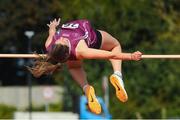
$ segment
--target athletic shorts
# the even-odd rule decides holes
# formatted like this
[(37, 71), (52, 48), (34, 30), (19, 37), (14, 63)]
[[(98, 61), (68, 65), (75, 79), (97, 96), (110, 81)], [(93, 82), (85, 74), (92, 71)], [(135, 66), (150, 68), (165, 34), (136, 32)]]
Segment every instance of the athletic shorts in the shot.
[(97, 39), (97, 43), (95, 47), (93, 48), (98, 49), (101, 47), (102, 40), (102, 36), (100, 32), (99, 31), (95, 29), (94, 31), (95, 31)]

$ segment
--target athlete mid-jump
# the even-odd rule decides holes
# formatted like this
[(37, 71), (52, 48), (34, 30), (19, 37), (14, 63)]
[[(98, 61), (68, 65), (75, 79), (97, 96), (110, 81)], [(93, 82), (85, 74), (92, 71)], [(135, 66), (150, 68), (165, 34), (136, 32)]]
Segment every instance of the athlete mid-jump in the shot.
[(82, 63), (82, 59), (105, 59), (111, 61), (114, 72), (110, 77), (110, 81), (115, 88), (117, 97), (120, 101), (125, 102), (128, 100), (128, 96), (124, 87), (124, 84), (122, 79), (121, 66), (123, 60), (140, 60), (142, 53), (138, 51), (133, 53), (122, 53), (121, 46), (118, 40), (113, 37), (108, 33), (104, 31), (95, 29), (93, 28), (88, 20), (77, 20), (69, 22), (63, 24), (57, 29), (60, 23), (60, 19), (55, 19), (48, 24), (49, 28), (49, 35), (45, 43), (45, 46), (47, 50), (47, 61), (43, 62), (49, 64), (45, 64), (38, 62), (30, 70), (33, 74), (36, 77), (53, 72), (55, 70), (52, 68), (58, 68), (59, 63), (66, 63), (73, 78), (82, 88), (87, 98), (88, 102), (88, 106), (91, 112), (97, 114), (101, 113), (101, 107), (95, 95), (95, 91), (93, 87), (88, 84), (86, 74), (83, 68)]

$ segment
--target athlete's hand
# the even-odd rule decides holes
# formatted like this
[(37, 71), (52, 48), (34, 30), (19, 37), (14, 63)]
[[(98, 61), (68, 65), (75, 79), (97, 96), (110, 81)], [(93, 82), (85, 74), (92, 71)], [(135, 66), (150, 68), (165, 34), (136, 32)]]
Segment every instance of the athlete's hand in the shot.
[(137, 61), (141, 59), (142, 53), (138, 51), (137, 51), (131, 54), (131, 60), (133, 60)]
[(49, 34), (54, 35), (56, 31), (56, 27), (60, 24), (60, 20), (62, 19), (58, 18), (58, 20), (56, 19), (55, 18), (52, 22), (51, 20), (49, 24), (46, 25), (49, 27)]
[(59, 17), (57, 21), (56, 17), (54, 20), (50, 21), (50, 23), (46, 25), (50, 28), (54, 28), (55, 26), (55, 28), (60, 24), (60, 20), (61, 20)]

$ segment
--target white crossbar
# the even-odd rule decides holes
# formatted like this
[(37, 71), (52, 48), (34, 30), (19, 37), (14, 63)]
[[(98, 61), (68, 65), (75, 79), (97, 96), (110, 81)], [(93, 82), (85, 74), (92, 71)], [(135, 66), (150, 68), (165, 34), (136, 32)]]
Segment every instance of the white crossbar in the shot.
[[(38, 54), (0, 54), (0, 58), (37, 58), (40, 56), (38, 55), (42, 56), (46, 56), (46, 54), (41, 54), (37, 55)], [(142, 55), (142, 59), (161, 59), (159, 58), (168, 59), (180, 59), (180, 55)]]
[(180, 55), (142, 55), (142, 59), (152, 59), (150, 58), (155, 59), (161, 59), (159, 58), (168, 59), (180, 59)]
[(38, 54), (40, 55), (34, 54), (0, 54), (0, 58), (37, 58), (40, 56), (38, 55), (44, 56), (47, 54)]

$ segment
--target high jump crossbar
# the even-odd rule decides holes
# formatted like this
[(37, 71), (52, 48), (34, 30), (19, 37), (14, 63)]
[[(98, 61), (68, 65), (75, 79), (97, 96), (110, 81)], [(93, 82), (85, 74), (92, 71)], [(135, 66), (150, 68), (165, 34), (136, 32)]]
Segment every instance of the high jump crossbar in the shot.
[(142, 55), (142, 59), (180, 59), (180, 55)]
[(39, 58), (39, 56), (46, 56), (46, 54), (0, 54), (0, 58)]
[[(46, 54), (4, 54), (0, 54), (0, 58), (39, 58), (39, 55), (42, 56), (46, 56)], [(142, 55), (142, 59), (180, 59), (180, 55)]]

